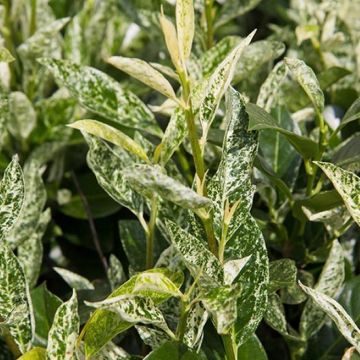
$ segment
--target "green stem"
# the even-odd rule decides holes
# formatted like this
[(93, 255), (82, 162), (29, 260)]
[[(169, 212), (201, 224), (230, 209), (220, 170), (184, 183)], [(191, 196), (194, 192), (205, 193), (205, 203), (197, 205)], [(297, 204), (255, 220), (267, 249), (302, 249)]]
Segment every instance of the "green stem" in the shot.
[(146, 268), (148, 269), (152, 268), (153, 264), (153, 256), (154, 242), (154, 238), (156, 226), (156, 221), (158, 210), (158, 203), (156, 195), (154, 195), (151, 200), (151, 209), (150, 218), (148, 226), (147, 238), (146, 251)]
[(36, 29), (37, 24), (36, 26), (37, 18), (36, 20), (37, 6), (37, 0), (31, 0), (31, 14), (29, 31), (29, 35), (31, 36), (35, 33)]
[(224, 261), (224, 254), (226, 242), (227, 235), (228, 229), (228, 224), (224, 223), (223, 222), (223, 226), (222, 233), (219, 245), (219, 260), (222, 264)]
[(227, 360), (237, 360), (237, 350), (232, 338), (232, 335), (230, 334), (226, 334), (228, 335), (222, 335), (223, 345), (224, 343), (225, 352)]
[(187, 319), (189, 312), (188, 304), (187, 301), (182, 300), (181, 304), (181, 308), (180, 317), (178, 324), (177, 331), (176, 330), (177, 335), (176, 335), (179, 342), (182, 342), (185, 334), (186, 329)]
[(206, 0), (205, 3), (205, 8), (206, 28), (206, 43), (207, 49), (209, 49), (213, 46), (214, 40), (214, 36), (213, 17), (213, 0)]

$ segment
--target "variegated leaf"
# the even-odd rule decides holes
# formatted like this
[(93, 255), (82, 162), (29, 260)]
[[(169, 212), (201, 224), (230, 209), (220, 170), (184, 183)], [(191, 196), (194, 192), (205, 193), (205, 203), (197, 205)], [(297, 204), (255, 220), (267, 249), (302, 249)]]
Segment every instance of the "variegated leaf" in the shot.
[(5, 244), (0, 244), (0, 251), (0, 317), (3, 322), (0, 325), (6, 327), (22, 354), (30, 349), (32, 338), (33, 340), (33, 321), (31, 313), (31, 301), (24, 273), (18, 260), (9, 247)]
[(43, 348), (38, 347), (34, 347), (34, 348), (27, 352), (18, 359), (20, 360), (46, 360), (46, 350)]
[(7, 243), (12, 247), (15, 247), (19, 245), (28, 238), (29, 232), (32, 232), (38, 223), (46, 201), (46, 190), (41, 175), (41, 170), (36, 162), (34, 162), (25, 167), (24, 173), (25, 193), (24, 202), (18, 220), (13, 227), (6, 238)]
[(121, 148), (113, 149), (105, 142), (93, 136), (84, 135), (89, 147), (89, 151), (87, 157), (87, 163), (95, 175), (100, 186), (116, 201), (133, 212), (137, 216), (143, 212), (143, 202), (140, 196), (132, 190), (125, 180), (122, 173), (122, 169), (130, 164), (134, 161), (128, 153)]
[(195, 16), (194, 11), (193, 0), (180, 0), (176, 2), (176, 23), (178, 39), (180, 55), (183, 62), (184, 62), (190, 57), (192, 45), (193, 40), (195, 31)]
[(144, 360), (165, 360), (169, 359), (178, 360), (182, 359), (191, 360), (206, 360), (203, 354), (199, 353), (195, 350), (191, 350), (183, 344), (179, 342), (171, 341), (173, 342), (167, 342), (157, 349), (153, 351), (144, 358)]
[(3, 177), (0, 183), (0, 240), (3, 240), (4, 236), (9, 232), (16, 222), (21, 212), (24, 200), (24, 195), (25, 191), (24, 184), (23, 173), (18, 161), (18, 157), (16, 155), (12, 160), (12, 161), (5, 170)]
[(28, 239), (23, 242), (18, 246), (17, 253), (18, 258), (22, 266), (28, 283), (30, 288), (32, 288), (35, 286), (40, 273), (42, 263), (43, 251), (42, 238), (46, 230), (47, 226), (51, 219), (51, 213), (50, 209), (46, 209), (40, 216), (39, 221), (34, 232), (30, 235)]
[(227, 261), (224, 265), (224, 281), (226, 285), (230, 285), (234, 282), (248, 262), (251, 257), (251, 255), (241, 259), (231, 260)]
[(44, 58), (38, 61), (51, 71), (56, 79), (62, 84), (67, 87), (71, 94), (86, 108), (105, 117), (109, 120), (119, 123), (120, 125), (145, 131), (158, 136), (162, 133), (154, 117), (148, 108), (142, 103), (138, 97), (131, 92), (123, 89), (119, 84), (107, 75), (93, 68), (79, 65), (65, 60), (59, 60)]
[(135, 327), (142, 341), (147, 345), (151, 347), (151, 349), (156, 349), (168, 341), (172, 340), (171, 339), (164, 331), (158, 329), (140, 325), (136, 325)]
[(360, 352), (360, 330), (342, 306), (330, 297), (320, 291), (307, 287), (300, 283), (299, 284), (305, 293), (310, 296), (314, 303), (332, 319), (335, 323), (338, 329), (345, 338), (355, 347), (358, 352)]
[[(105, 344), (118, 334), (130, 328), (133, 324), (126, 321), (116, 316), (107, 310), (97, 309), (92, 315), (82, 330), (80, 337), (84, 342), (86, 356), (92, 356), (98, 352)], [(136, 282), (137, 277), (142, 274), (135, 275), (113, 292), (111, 294), (107, 299), (110, 299), (115, 297), (131, 295), (133, 292)], [(176, 273), (170, 271), (166, 269), (153, 269), (144, 273), (150, 273), (163, 274), (169, 278), (179, 289), (182, 284), (183, 277)], [(137, 293), (137, 297), (141, 297), (145, 296), (152, 299), (156, 306), (169, 298), (169, 294), (152, 292), (150, 295), (149, 291), (144, 291), (143, 294), (140, 289)]]
[(88, 120), (80, 120), (73, 123), (69, 125), (70, 127), (81, 130), (81, 131), (98, 137), (116, 145), (123, 148), (146, 162), (150, 162), (144, 149), (131, 138), (119, 130), (115, 128), (101, 122), (94, 120)]
[(320, 87), (320, 85), (313, 70), (302, 61), (294, 58), (285, 58), (285, 64), (287, 65), (295, 79), (303, 89), (313, 104), (317, 112), (320, 114), (324, 111), (324, 95)]
[(215, 70), (210, 77), (202, 99), (199, 112), (200, 120), (203, 130), (203, 137), (206, 138), (207, 134), (215, 115), (221, 99), (225, 93), (231, 82), (235, 69), (237, 63), (245, 47), (249, 45), (255, 33), (255, 30), (237, 46), (226, 57)]
[(57, 267), (52, 267), (70, 287), (76, 290), (93, 290), (95, 289), (93, 284), (87, 279), (80, 275), (66, 269), (61, 268)]
[(190, 188), (182, 184), (176, 180), (164, 174), (162, 168), (158, 166), (144, 165), (138, 165), (127, 168), (122, 171), (123, 176), (131, 187), (139, 193), (149, 198), (152, 198), (153, 194), (156, 193), (163, 198), (172, 202), (182, 207), (195, 210), (204, 207), (208, 207), (212, 202), (208, 199), (199, 195)]
[(209, 315), (202, 304), (199, 302), (193, 305), (190, 310), (187, 317), (186, 323), (186, 327), (184, 335), (183, 342), (190, 348), (199, 348), (201, 345), (204, 336), (203, 332)]
[[(224, 251), (223, 256), (225, 261), (233, 260), (251, 256), (238, 281), (244, 285), (238, 301), (238, 317), (235, 326), (236, 340), (239, 345), (243, 343), (253, 334), (259, 323), (266, 308), (268, 275), (268, 258), (265, 243), (260, 230), (255, 220), (250, 213), (253, 198), (254, 188), (251, 182), (251, 172), (258, 145), (256, 132), (247, 132), (249, 119), (245, 109), (244, 98), (231, 87), (226, 96), (226, 127), (221, 161), (217, 172), (211, 180), (208, 188), (209, 196), (214, 202), (214, 220), (215, 230), (219, 238), (223, 238)], [(224, 234), (222, 225), (225, 220), (228, 230)], [(233, 209), (229, 212), (224, 210), (227, 208)]]
[(274, 292), (284, 287), (291, 286), (296, 284), (297, 270), (296, 266), (294, 261), (290, 259), (281, 259), (270, 262), (269, 267), (269, 277), (268, 292)]
[(168, 327), (161, 312), (150, 297), (145, 297), (134, 295), (119, 295), (121, 296), (112, 297), (99, 302), (92, 303), (85, 301), (86, 304), (97, 309), (107, 310), (116, 313), (120, 319), (130, 324), (136, 324), (140, 323), (153, 325), (161, 329), (173, 338), (174, 336)]
[(192, 273), (193, 277), (201, 276), (205, 281), (205, 283), (222, 284), (224, 279), (223, 270), (219, 261), (207, 248), (204, 242), (196, 238), (196, 237), (182, 229), (176, 224), (167, 219), (166, 224), (166, 230), (168, 231), (171, 241), (182, 256), (188, 268)]
[[(334, 297), (340, 289), (344, 279), (345, 274), (344, 261), (344, 253), (342, 248), (338, 241), (334, 240), (328, 257), (317, 282), (314, 288), (317, 291), (327, 296)], [(309, 300), (305, 306), (300, 321), (300, 334), (304, 339), (308, 339), (319, 331), (323, 325), (326, 318), (325, 313), (319, 309), (314, 302)]]
[(158, 71), (149, 64), (141, 59), (120, 57), (121, 56), (113, 56), (108, 59), (107, 62), (131, 76), (147, 85), (152, 88), (156, 90), (165, 96), (172, 99), (176, 100), (177, 98), (173, 88), (167, 79)]
[(330, 163), (322, 162), (315, 162), (324, 172), (333, 184), (335, 188), (342, 198), (345, 204), (351, 215), (356, 223), (360, 226), (360, 178), (355, 174)]
[(109, 260), (109, 267), (107, 272), (107, 276), (111, 286), (112, 291), (113, 290), (117, 288), (123, 283), (125, 282), (126, 278), (126, 276), (122, 265), (119, 259), (113, 254), (111, 254)]
[(185, 138), (187, 133), (187, 129), (185, 116), (184, 112), (181, 108), (177, 108), (172, 115), (165, 131), (165, 133), (162, 139), (161, 148), (161, 152), (160, 156), (161, 160), (161, 164), (166, 164), (170, 159), (173, 154), (181, 144)]
[(76, 340), (79, 332), (80, 322), (78, 312), (78, 303), (75, 289), (70, 299), (59, 307), (56, 312), (53, 323), (48, 335), (47, 356), (47, 360), (72, 360), (75, 352)]
[(104, 347), (97, 355), (96, 360), (131, 360), (132, 358), (127, 352), (113, 343), (109, 341)]

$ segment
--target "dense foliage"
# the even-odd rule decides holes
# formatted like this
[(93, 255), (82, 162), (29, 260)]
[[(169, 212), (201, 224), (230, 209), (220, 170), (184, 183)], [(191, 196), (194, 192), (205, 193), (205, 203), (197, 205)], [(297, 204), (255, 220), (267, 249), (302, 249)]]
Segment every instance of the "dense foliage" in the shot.
[(356, 359), (360, 358), (359, 239), (360, 213), (360, 79), (360, 2), (356, 0), (76, 0), (0, 0), (0, 8), (0, 278), (0, 359), (49, 360), (191, 359), (228, 360), (303, 359), (307, 360)]

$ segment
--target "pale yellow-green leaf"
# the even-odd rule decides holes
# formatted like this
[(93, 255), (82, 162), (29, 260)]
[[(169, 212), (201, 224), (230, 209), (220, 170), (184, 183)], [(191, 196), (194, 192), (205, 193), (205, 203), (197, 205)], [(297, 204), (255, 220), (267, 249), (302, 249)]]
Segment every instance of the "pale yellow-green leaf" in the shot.
[(176, 23), (178, 36), (179, 48), (181, 58), (184, 62), (190, 57), (192, 44), (194, 36), (195, 30), (195, 22), (193, 0), (176, 0)]
[(142, 159), (146, 162), (150, 162), (144, 149), (131, 138), (120, 131), (108, 125), (95, 120), (88, 119), (86, 120), (80, 120), (73, 123), (68, 126), (82, 131), (89, 134), (94, 135), (114, 144), (121, 147), (130, 152), (136, 155)]
[(141, 59), (133, 58), (129, 58), (118, 56), (112, 56), (107, 61), (112, 65), (133, 77), (159, 92), (167, 97), (172, 99), (176, 99), (176, 95), (171, 85), (167, 79), (158, 71), (149, 64)]

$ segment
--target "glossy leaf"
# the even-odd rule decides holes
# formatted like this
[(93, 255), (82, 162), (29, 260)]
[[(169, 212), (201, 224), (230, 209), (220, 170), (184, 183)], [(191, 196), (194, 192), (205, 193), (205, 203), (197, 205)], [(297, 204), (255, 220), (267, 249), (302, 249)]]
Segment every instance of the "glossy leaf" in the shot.
[(57, 272), (66, 283), (72, 288), (76, 290), (94, 290), (94, 285), (87, 279), (82, 276), (70, 271), (69, 270), (57, 267), (52, 268)]
[(44, 348), (36, 347), (35, 347), (20, 357), (19, 360), (46, 360), (46, 351)]

